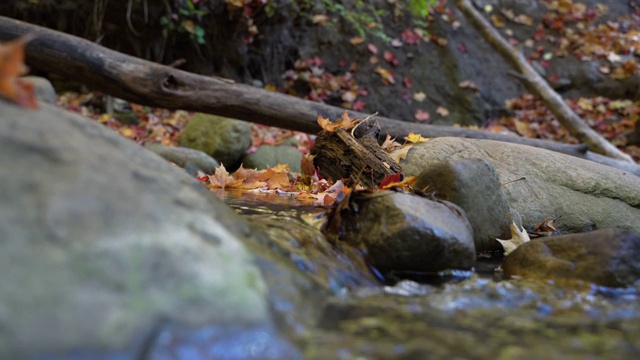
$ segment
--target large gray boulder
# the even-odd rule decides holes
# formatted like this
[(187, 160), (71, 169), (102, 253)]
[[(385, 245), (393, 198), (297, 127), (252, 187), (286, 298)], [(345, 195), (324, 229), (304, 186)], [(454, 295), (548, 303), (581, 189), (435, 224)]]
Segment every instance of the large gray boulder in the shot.
[(559, 230), (565, 233), (580, 232), (602, 228), (622, 228), (640, 232), (640, 177), (620, 170), (582, 159), (542, 149), (516, 144), (486, 140), (451, 138), (436, 138), (428, 142), (417, 144), (411, 149), (406, 159), (402, 164), (405, 175), (418, 175), (424, 170), (442, 162), (456, 159), (477, 158), (486, 159), (494, 165), (503, 184), (502, 188), (511, 206), (521, 215), (524, 226), (530, 229), (547, 217), (560, 217), (556, 221)]
[(108, 350), (124, 348), (162, 317), (187, 325), (210, 324), (259, 324), (268, 322), (269, 315), (263, 278), (241, 241), (249, 231), (246, 223), (182, 170), (97, 123), (48, 105), (41, 105), (41, 110), (31, 111), (0, 100), (0, 279), (0, 358), (17, 359), (45, 353), (66, 354), (77, 348)]
[(179, 140), (180, 145), (186, 147), (202, 151), (222, 163), (229, 171), (239, 167), (241, 158), (245, 155), (246, 151), (251, 145), (251, 135), (250, 137), (251, 123), (209, 114), (197, 113), (189, 120), (182, 133)]

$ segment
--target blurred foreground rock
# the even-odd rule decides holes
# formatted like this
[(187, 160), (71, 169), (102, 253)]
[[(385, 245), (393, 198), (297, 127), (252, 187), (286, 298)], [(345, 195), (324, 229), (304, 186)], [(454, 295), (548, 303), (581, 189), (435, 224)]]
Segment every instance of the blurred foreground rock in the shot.
[(79, 349), (120, 350), (130, 346), (163, 319), (187, 325), (224, 324), (264, 325), (270, 323), (266, 287), (252, 257), (241, 243), (249, 234), (249, 227), (242, 219), (181, 170), (112, 131), (92, 121), (45, 104), (39, 110), (31, 111), (0, 100), (0, 250), (0, 359), (28, 358), (41, 354), (68, 354)]

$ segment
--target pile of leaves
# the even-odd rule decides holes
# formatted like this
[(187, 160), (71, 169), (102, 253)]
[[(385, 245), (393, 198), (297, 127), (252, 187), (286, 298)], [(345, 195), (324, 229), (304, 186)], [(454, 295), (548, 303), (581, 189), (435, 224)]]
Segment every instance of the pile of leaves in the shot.
[(177, 146), (180, 133), (193, 114), (185, 111), (173, 111), (165, 109), (153, 108), (135, 104), (129, 104), (132, 114), (126, 114), (132, 118), (128, 124), (121, 123), (114, 114), (105, 113), (106, 96), (96, 92), (84, 93), (67, 92), (59, 96), (58, 105), (66, 109), (83, 115), (105, 125), (124, 136), (142, 145), (148, 142), (155, 143), (160, 143), (167, 146)]
[[(576, 114), (582, 118), (586, 123), (612, 143), (633, 157), (635, 161), (640, 161), (640, 143), (635, 139), (640, 121), (640, 102), (628, 100), (613, 100), (602, 97), (566, 99), (566, 102)], [(562, 127), (555, 117), (545, 106), (542, 102), (530, 94), (525, 94), (521, 97), (509, 100), (506, 105), (508, 109), (512, 111), (514, 115), (492, 120), (487, 124), (486, 128), (496, 131), (507, 129), (524, 137), (535, 138), (571, 143), (578, 143), (578, 140)]]

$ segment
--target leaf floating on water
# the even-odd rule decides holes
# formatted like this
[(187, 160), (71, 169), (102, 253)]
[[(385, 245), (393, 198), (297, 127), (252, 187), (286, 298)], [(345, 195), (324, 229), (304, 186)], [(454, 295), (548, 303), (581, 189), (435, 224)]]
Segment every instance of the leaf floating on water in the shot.
[(512, 238), (507, 240), (496, 239), (503, 247), (505, 256), (509, 254), (519, 246), (525, 243), (531, 241), (525, 229), (520, 230), (514, 221), (510, 226)]

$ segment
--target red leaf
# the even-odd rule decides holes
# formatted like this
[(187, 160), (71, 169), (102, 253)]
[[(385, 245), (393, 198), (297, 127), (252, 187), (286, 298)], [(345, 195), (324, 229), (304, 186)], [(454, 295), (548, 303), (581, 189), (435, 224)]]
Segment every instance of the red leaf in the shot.
[(407, 76), (404, 76), (403, 79), (403, 84), (407, 89), (411, 89), (413, 87), (413, 83), (411, 79)]
[(409, 29), (404, 29), (401, 35), (402, 39), (405, 43), (410, 45), (414, 45), (418, 42), (420, 38), (419, 37), (413, 30)]
[(383, 54), (383, 58), (389, 63), (395, 66), (397, 66), (399, 62), (398, 61), (396, 55), (390, 52), (385, 50)]
[(366, 102), (359, 100), (357, 100), (353, 105), (353, 110), (356, 111), (362, 111), (365, 109), (366, 103)]
[(402, 180), (402, 176), (401, 172), (397, 172), (397, 173), (392, 174), (385, 177), (382, 181), (379, 186), (379, 188), (383, 188), (387, 185), (393, 183), (397, 183), (401, 181)]

